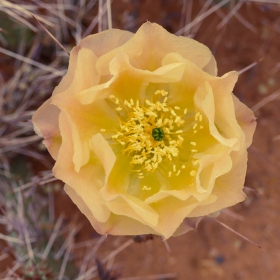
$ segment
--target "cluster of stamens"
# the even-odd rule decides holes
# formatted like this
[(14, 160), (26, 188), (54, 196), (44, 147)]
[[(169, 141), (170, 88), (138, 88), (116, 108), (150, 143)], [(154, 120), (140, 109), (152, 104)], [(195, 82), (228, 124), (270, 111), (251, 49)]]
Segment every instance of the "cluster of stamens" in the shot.
[[(122, 153), (129, 154), (132, 158), (130, 163), (136, 166), (134, 170), (137, 174), (137, 178), (144, 178), (144, 172), (153, 172), (158, 168), (160, 163), (165, 160), (172, 161), (179, 156), (179, 150), (184, 140), (185, 119), (188, 111), (186, 108), (182, 109), (175, 105), (173, 109), (167, 105), (168, 92), (161, 90), (157, 90), (151, 100), (144, 100), (144, 104), (141, 104), (139, 100), (124, 100), (122, 104), (114, 95), (110, 95), (111, 100), (115, 103), (118, 108), (114, 109), (118, 112), (120, 125), (120, 129), (111, 137), (123, 146)], [(195, 122), (192, 122), (192, 134), (197, 133), (197, 129), (204, 128), (198, 123), (202, 121), (202, 115), (198, 112), (195, 116)], [(179, 175), (182, 169), (186, 168), (185, 164), (179, 167), (173, 164), (171, 170), (167, 172), (169, 177), (173, 175)], [(190, 142), (192, 155), (197, 153), (196, 142)], [(196, 171), (191, 169), (190, 176), (195, 176)], [(193, 165), (198, 163), (194, 160)], [(122, 111), (125, 113), (123, 117)], [(123, 119), (125, 116), (125, 122)]]

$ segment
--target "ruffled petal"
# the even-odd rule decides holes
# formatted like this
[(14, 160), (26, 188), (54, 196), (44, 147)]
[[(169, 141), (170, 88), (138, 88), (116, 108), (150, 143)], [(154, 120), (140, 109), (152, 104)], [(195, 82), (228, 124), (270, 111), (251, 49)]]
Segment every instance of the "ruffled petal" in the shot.
[(245, 135), (246, 141), (246, 146), (247, 148), (251, 145), (253, 137), (256, 127), (256, 119), (252, 110), (249, 109), (245, 104), (241, 103), (237, 97), (233, 95), (232, 96), (233, 100), (235, 109), (236, 118), (238, 123), (242, 129)]
[(34, 125), (34, 130), (39, 136), (44, 138), (43, 142), (46, 147), (53, 158), (56, 160), (61, 144), (61, 137), (58, 123), (58, 119), (60, 111), (57, 107), (51, 104), (52, 100), (50, 98), (36, 111), (32, 118), (32, 121)]
[(93, 154), (88, 164), (84, 166), (76, 173), (73, 161), (74, 147), (73, 149), (72, 131), (71, 122), (65, 113), (61, 112), (59, 119), (59, 124), (62, 137), (62, 143), (55, 166), (54, 166), (53, 170), (55, 177), (64, 181), (69, 186), (68, 189), (74, 188), (75, 194), (83, 200), (85, 205), (89, 208), (91, 213), (96, 220), (100, 222), (104, 222), (108, 220), (110, 212), (101, 199), (99, 195), (99, 191), (104, 182), (104, 170), (98, 159)]
[[(184, 58), (192, 62), (200, 68), (202, 68), (208, 65), (212, 59), (212, 55), (210, 50), (205, 45), (201, 44), (194, 40), (186, 37), (176, 36), (168, 32), (156, 23), (145, 22), (139, 29), (134, 36), (121, 47), (121, 50), (127, 54), (132, 65), (136, 68), (152, 71), (160, 67), (162, 58), (167, 54), (171, 52), (175, 52), (179, 54)], [(114, 49), (114, 50), (99, 58), (97, 65), (99, 72), (105, 75), (109, 74), (108, 66), (110, 62), (116, 55), (119, 49)]]

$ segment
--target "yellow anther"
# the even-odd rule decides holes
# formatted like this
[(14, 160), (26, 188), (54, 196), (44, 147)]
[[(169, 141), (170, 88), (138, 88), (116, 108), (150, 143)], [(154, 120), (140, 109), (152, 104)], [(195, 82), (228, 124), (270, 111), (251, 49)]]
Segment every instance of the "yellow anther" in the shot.
[(192, 131), (195, 133), (197, 133), (197, 130)]
[(190, 142), (191, 145), (196, 146), (196, 142)]
[(197, 125), (197, 124), (196, 122), (193, 126), (193, 129), (196, 129)]
[(109, 97), (113, 100), (116, 105), (120, 104), (119, 103), (119, 99), (117, 98), (113, 95), (109, 95)]
[(191, 152), (196, 153), (198, 151), (196, 149), (192, 149)]
[(175, 121), (175, 123), (177, 123), (182, 119), (178, 116), (176, 116)]
[(186, 166), (184, 165), (182, 165), (182, 169), (185, 169)]
[(184, 110), (184, 114), (187, 114), (187, 110), (188, 111), (186, 107)]
[(192, 161), (193, 166), (194, 165), (197, 165), (199, 162), (199, 160), (194, 160), (196, 161)]
[(201, 125), (200, 128), (201, 129), (205, 128)]
[(144, 185), (142, 189), (143, 190), (151, 190), (151, 187), (149, 187), (145, 185)]
[[(135, 171), (138, 178), (144, 178), (146, 172), (153, 172), (166, 160), (173, 162), (179, 155), (179, 150), (182, 146), (184, 139), (183, 125), (186, 122), (173, 110), (180, 110), (180, 106), (168, 107), (167, 102), (168, 93), (163, 90), (155, 91), (155, 95), (159, 95), (163, 96), (164, 101), (158, 101), (153, 102), (147, 99), (143, 101), (135, 99), (123, 100), (123, 104), (127, 107), (117, 107), (115, 111), (119, 111), (123, 110), (128, 116), (121, 116), (120, 123), (120, 130), (111, 138), (113, 139), (123, 146), (122, 153), (131, 156), (131, 164), (137, 165), (138, 171)], [(176, 169), (176, 165), (172, 165), (171, 170), (167, 171), (168, 176), (179, 175), (181, 171)], [(159, 138), (155, 132), (155, 128), (162, 132), (163, 138)], [(118, 99), (112, 95), (111, 97), (114, 101)], [(187, 112), (186, 108), (183, 112)]]
[(102, 129), (104, 128), (100, 129), (101, 132), (105, 132), (106, 130), (107, 129)]
[(177, 136), (179, 140), (183, 141), (185, 139), (180, 135)]
[(190, 176), (194, 177), (196, 173), (195, 169), (194, 171), (193, 169), (190, 173)]
[(200, 123), (201, 122), (203, 118), (203, 117), (200, 113), (199, 118)]
[(201, 112), (197, 112), (195, 116), (195, 121), (197, 121), (199, 119), (200, 113)]

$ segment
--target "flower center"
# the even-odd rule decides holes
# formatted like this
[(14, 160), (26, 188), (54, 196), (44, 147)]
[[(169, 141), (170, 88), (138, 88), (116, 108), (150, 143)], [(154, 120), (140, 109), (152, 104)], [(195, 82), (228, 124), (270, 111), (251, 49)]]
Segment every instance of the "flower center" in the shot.
[(164, 133), (163, 129), (161, 128), (154, 128), (152, 131), (152, 135), (155, 141), (162, 141), (162, 138), (163, 140), (165, 134)]
[[(146, 100), (142, 101), (130, 99), (130, 101), (124, 100), (122, 104), (114, 95), (110, 95), (111, 100), (117, 105), (116, 111), (119, 115), (120, 129), (116, 134), (112, 135), (112, 138), (123, 146), (122, 153), (130, 155), (131, 159), (130, 163), (136, 168), (132, 171), (136, 172), (138, 178), (144, 178), (144, 172), (154, 172), (163, 161), (170, 162), (178, 158), (180, 149), (185, 138), (189, 138), (197, 132), (197, 121), (202, 119), (202, 115), (198, 112), (195, 117), (195, 123), (192, 119), (192, 132), (186, 136), (186, 130), (185, 128), (186, 122), (183, 118), (187, 119), (187, 109), (182, 109), (176, 105), (172, 108), (167, 105), (168, 92), (161, 90), (157, 90), (150, 100)], [(168, 172), (168, 176), (180, 174), (181, 170), (185, 168), (184, 164), (179, 167), (174, 164)], [(197, 150), (192, 147), (191, 152), (196, 154)], [(196, 172), (193, 169), (190, 175), (194, 176)], [(192, 146), (196, 145), (195, 141), (190, 143)]]

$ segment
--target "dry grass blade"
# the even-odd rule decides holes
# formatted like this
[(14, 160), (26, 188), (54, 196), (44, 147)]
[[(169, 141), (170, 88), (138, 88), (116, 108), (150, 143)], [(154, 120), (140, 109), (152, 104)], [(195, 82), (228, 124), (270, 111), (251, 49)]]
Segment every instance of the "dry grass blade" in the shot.
[(0, 234), (0, 239), (4, 240), (4, 241), (12, 243), (23, 244), (23, 241), (21, 239), (14, 237), (7, 236), (1, 233)]
[(47, 245), (44, 252), (43, 251), (42, 259), (46, 259), (56, 238), (62, 224), (64, 216), (65, 215), (61, 214), (58, 219), (56, 223), (55, 227), (52, 234), (51, 233), (51, 237), (50, 237)]
[(231, 0), (224, 0), (219, 3), (211, 8), (209, 10), (202, 14), (191, 22), (192, 23), (187, 24), (187, 25), (176, 32), (177, 35), (180, 35), (189, 30), (194, 26), (203, 20), (211, 14), (218, 10), (219, 9), (224, 5), (228, 3)]
[(253, 33), (257, 33), (258, 31), (258, 29), (248, 21), (242, 16), (238, 13), (235, 13), (234, 15), (237, 20), (247, 28), (253, 32)]
[(64, 275), (67, 264), (70, 254), (72, 248), (71, 244), (67, 249), (64, 256), (62, 265), (60, 271), (59, 275), (58, 276), (58, 280), (62, 280), (64, 279)]
[(15, 13), (14, 12), (4, 8), (3, 9), (0, 5), (0, 10), (1, 10), (15, 19), (28, 27), (32, 30), (32, 31), (37, 32), (37, 28), (31, 24), (26, 20)]
[[(98, 24), (98, 29), (99, 27), (99, 21), (102, 21), (102, 18), (106, 11), (106, 2), (99, 11), (98, 16), (94, 17), (92, 20), (92, 21), (86, 30), (83, 35), (83, 38), (89, 35), (97, 24)], [(102, 31), (101, 29), (99, 32)], [(101, 27), (101, 22), (100, 25)]]
[(107, 13), (108, 25), (108, 29), (112, 29), (112, 21), (111, 6), (111, 0), (106, 0)]
[(219, 30), (220, 29), (226, 24), (227, 24), (231, 17), (235, 15), (239, 9), (240, 9), (244, 2), (243, 1), (239, 1), (236, 5), (224, 19), (218, 24), (216, 28)]
[(260, 60), (261, 62), (261, 58), (258, 62), (254, 62), (252, 63), (246, 67), (238, 71), (239, 75), (240, 75), (254, 67), (259, 63)]
[(34, 19), (45, 31), (56, 43), (57, 45), (69, 55), (70, 55), (70, 54), (62, 44), (47, 30), (40, 21), (38, 21), (36, 17), (32, 14), (31, 15)]
[(278, 90), (276, 91), (263, 99), (259, 102), (253, 106), (251, 108), (253, 112), (256, 112), (257, 111), (264, 106), (270, 102), (276, 99), (280, 96), (280, 90)]
[[(85, 274), (86, 268), (88, 265), (90, 260), (93, 259), (94, 256), (101, 245), (102, 245), (106, 238), (106, 235), (100, 237), (94, 247), (91, 249), (87, 255), (85, 255), (84, 259), (81, 266), (78, 279), (85, 279)], [(87, 271), (86, 273), (88, 273)]]
[(103, 264), (104, 263), (106, 262), (110, 259), (114, 257), (123, 250), (129, 246), (134, 243), (133, 239), (130, 239), (115, 250), (110, 253), (109, 255), (102, 259)]
[(265, 250), (262, 247), (248, 238), (236, 231), (227, 225), (220, 221), (214, 218), (208, 217), (214, 220), (218, 223), (224, 227), (237, 235), (243, 239), (254, 245), (259, 248), (263, 250)]
[(54, 68), (50, 67), (38, 62), (31, 59), (27, 58), (23, 56), (12, 52), (1, 47), (0, 48), (0, 52), (4, 54), (19, 60), (37, 67), (45, 71), (50, 72), (57, 76), (63, 76), (65, 75), (65, 71), (58, 71)]
[(221, 212), (235, 219), (242, 221), (246, 220), (245, 219), (243, 216), (236, 213), (226, 208), (227, 209), (223, 209)]
[(102, 30), (102, 18), (104, 13), (103, 8), (104, 10), (103, 4), (103, 0), (99, 0), (98, 13), (98, 32), (101, 32)]

